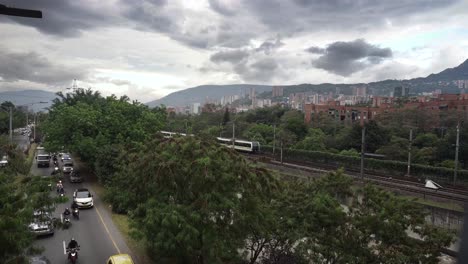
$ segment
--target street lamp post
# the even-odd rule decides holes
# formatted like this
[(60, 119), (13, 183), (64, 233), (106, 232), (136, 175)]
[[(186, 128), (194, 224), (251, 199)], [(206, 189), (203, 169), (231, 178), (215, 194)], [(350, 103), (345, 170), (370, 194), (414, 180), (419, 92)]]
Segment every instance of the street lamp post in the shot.
[(456, 145), (455, 156), (454, 173), (454, 184), (456, 184), (457, 179), (458, 161), (459, 143), (460, 124), (460, 123), (457, 124), (456, 133)]
[(12, 138), (13, 140), (12, 125), (12, 108), (10, 105), (9, 110), (9, 131), (10, 143), (11, 145), (13, 141)]

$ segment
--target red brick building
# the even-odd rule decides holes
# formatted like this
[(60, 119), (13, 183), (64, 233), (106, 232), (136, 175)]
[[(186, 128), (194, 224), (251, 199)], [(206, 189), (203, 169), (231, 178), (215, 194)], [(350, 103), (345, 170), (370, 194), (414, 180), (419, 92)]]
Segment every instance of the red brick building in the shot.
[(373, 99), (372, 106), (348, 106), (340, 105), (340, 101), (330, 101), (325, 104), (304, 104), (305, 120), (307, 124), (318, 122), (320, 115), (326, 114), (335, 118), (344, 123), (351, 124), (357, 122), (363, 124), (369, 120), (374, 119), (377, 115), (388, 112), (398, 111), (406, 109), (424, 109), (433, 113), (434, 115), (439, 116), (442, 111), (450, 110), (454, 110), (458, 112), (461, 119), (468, 119), (468, 94), (441, 94), (436, 97), (415, 98), (412, 102), (405, 103), (402, 108), (397, 106), (393, 97), (374, 97)]

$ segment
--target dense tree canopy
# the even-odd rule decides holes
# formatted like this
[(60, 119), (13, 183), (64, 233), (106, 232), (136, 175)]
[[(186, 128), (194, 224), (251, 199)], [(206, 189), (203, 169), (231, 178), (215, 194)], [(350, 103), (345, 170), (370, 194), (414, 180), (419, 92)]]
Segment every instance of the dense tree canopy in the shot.
[(166, 115), (164, 109), (150, 109), (146, 106), (137, 102), (129, 102), (128, 97), (115, 98), (115, 96), (103, 97), (96, 91), (79, 89), (73, 93), (64, 95), (58, 92), (59, 98), (55, 99), (54, 103), (50, 110), (49, 117), (42, 126), (48, 137), (45, 146), (52, 151), (58, 151), (65, 147), (70, 151), (76, 152), (82, 159), (95, 167), (99, 177), (103, 179), (113, 173), (107, 169), (112, 169), (120, 149), (138, 146), (149, 140), (163, 127)]
[(219, 146), (214, 142), (208, 142), (192, 137), (185, 138), (163, 139), (159, 138), (150, 142), (140, 149), (125, 154), (125, 164), (111, 181), (108, 197), (116, 211), (125, 211), (132, 210), (135, 232), (139, 237), (144, 238), (152, 252), (158, 256), (175, 258), (186, 261), (185, 263), (221, 263), (223, 259), (237, 258), (237, 248), (242, 247), (246, 233), (245, 227), (254, 222), (262, 221), (256, 210), (276, 187), (278, 181), (266, 170), (252, 166), (241, 156), (229, 149)]

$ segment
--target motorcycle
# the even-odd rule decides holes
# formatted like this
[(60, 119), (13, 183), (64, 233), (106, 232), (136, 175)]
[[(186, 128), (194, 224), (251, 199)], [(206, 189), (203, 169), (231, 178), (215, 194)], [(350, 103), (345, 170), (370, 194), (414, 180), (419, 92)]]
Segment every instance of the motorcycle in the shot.
[(55, 175), (59, 173), (60, 172), (59, 167), (56, 166), (52, 172), (51, 171), (51, 175)]
[(77, 208), (73, 208), (72, 210), (72, 214), (78, 221), (79, 219), (79, 209)]
[(63, 225), (65, 229), (67, 229), (71, 226), (71, 222), (69, 216), (64, 215), (63, 221)]
[(78, 256), (77, 250), (78, 252), (79, 248), (79, 247), (75, 248), (67, 248), (68, 258), (71, 263), (75, 264), (77, 260)]
[(57, 192), (58, 194), (58, 196), (63, 197), (65, 192), (63, 187), (59, 188)]

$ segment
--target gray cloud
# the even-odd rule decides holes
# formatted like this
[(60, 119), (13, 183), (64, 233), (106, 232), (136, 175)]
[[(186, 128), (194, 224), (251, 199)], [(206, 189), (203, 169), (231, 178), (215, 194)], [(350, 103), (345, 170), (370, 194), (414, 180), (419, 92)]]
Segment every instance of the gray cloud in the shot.
[(324, 54), (326, 49), (322, 48), (316, 46), (312, 46), (308, 48), (304, 51), (306, 51), (313, 54)]
[(433, 1), (419, 0), (396, 0), (392, 1), (382, 0), (364, 0), (360, 1), (338, 0), (297, 0), (293, 1), (273, 0), (243, 0), (245, 10), (248, 10), (272, 31), (286, 33), (311, 32), (325, 30), (366, 30), (374, 29), (386, 25), (387, 21), (390, 20), (400, 23), (413, 15), (419, 15), (426, 12), (432, 11), (450, 6), (460, 0)]
[(71, 80), (76, 79), (86, 79), (88, 72), (80, 68), (67, 67), (66, 65), (54, 64), (46, 58), (34, 52), (18, 53), (10, 52), (4, 48), (0, 48), (0, 76), (3, 81), (9, 82), (22, 81), (20, 80), (39, 83), (50, 84), (61, 84), (70, 83)]
[(243, 60), (249, 56), (248, 52), (244, 50), (232, 50), (228, 51), (221, 51), (214, 54), (210, 56), (210, 60), (216, 63), (225, 62), (234, 63), (232, 64), (238, 63)]
[(272, 80), (277, 74), (280, 70), (280, 66), (278, 62), (273, 58), (270, 57), (266, 58), (262, 58), (249, 64), (245, 63), (240, 63), (234, 66), (234, 70), (244, 81), (249, 82), (268, 82)]
[(284, 45), (285, 44), (281, 42), (279, 38), (275, 39), (277, 40), (268, 40), (264, 42), (257, 48), (255, 50), (258, 52), (262, 51), (267, 55), (271, 54), (272, 51)]
[(235, 14), (236, 13), (235, 11), (224, 4), (219, 0), (209, 0), (210, 7), (215, 11), (223, 15), (227, 16), (231, 16)]
[(33, 27), (42, 32), (48, 34), (66, 37), (70, 37), (79, 36), (83, 31), (117, 22), (111, 14), (115, 11), (105, 8), (97, 2), (81, 1), (61, 1), (39, 0), (29, 1), (31, 0), (5, 0), (1, 3), (13, 7), (42, 10), (43, 14), (43, 19), (36, 19), (8, 16), (4, 16), (0, 17), (0, 22), (14, 22)]
[(176, 10), (168, 10), (167, 1), (163, 0), (150, 1), (140, 0), (120, 0), (124, 8), (122, 13), (126, 18), (138, 23), (137, 28), (144, 30), (152, 30), (165, 33), (176, 32), (180, 30), (176, 22), (175, 16), (180, 20), (183, 20), (182, 14)]
[[(312, 61), (312, 65), (316, 67), (338, 75), (347, 76), (353, 73), (361, 70), (373, 64), (378, 64), (384, 59), (392, 57), (392, 50), (388, 48), (380, 48), (377, 46), (369, 44), (362, 39), (358, 39), (350, 42), (335, 42), (328, 45), (324, 50), (323, 55)], [(311, 48), (317, 50), (316, 46)]]

